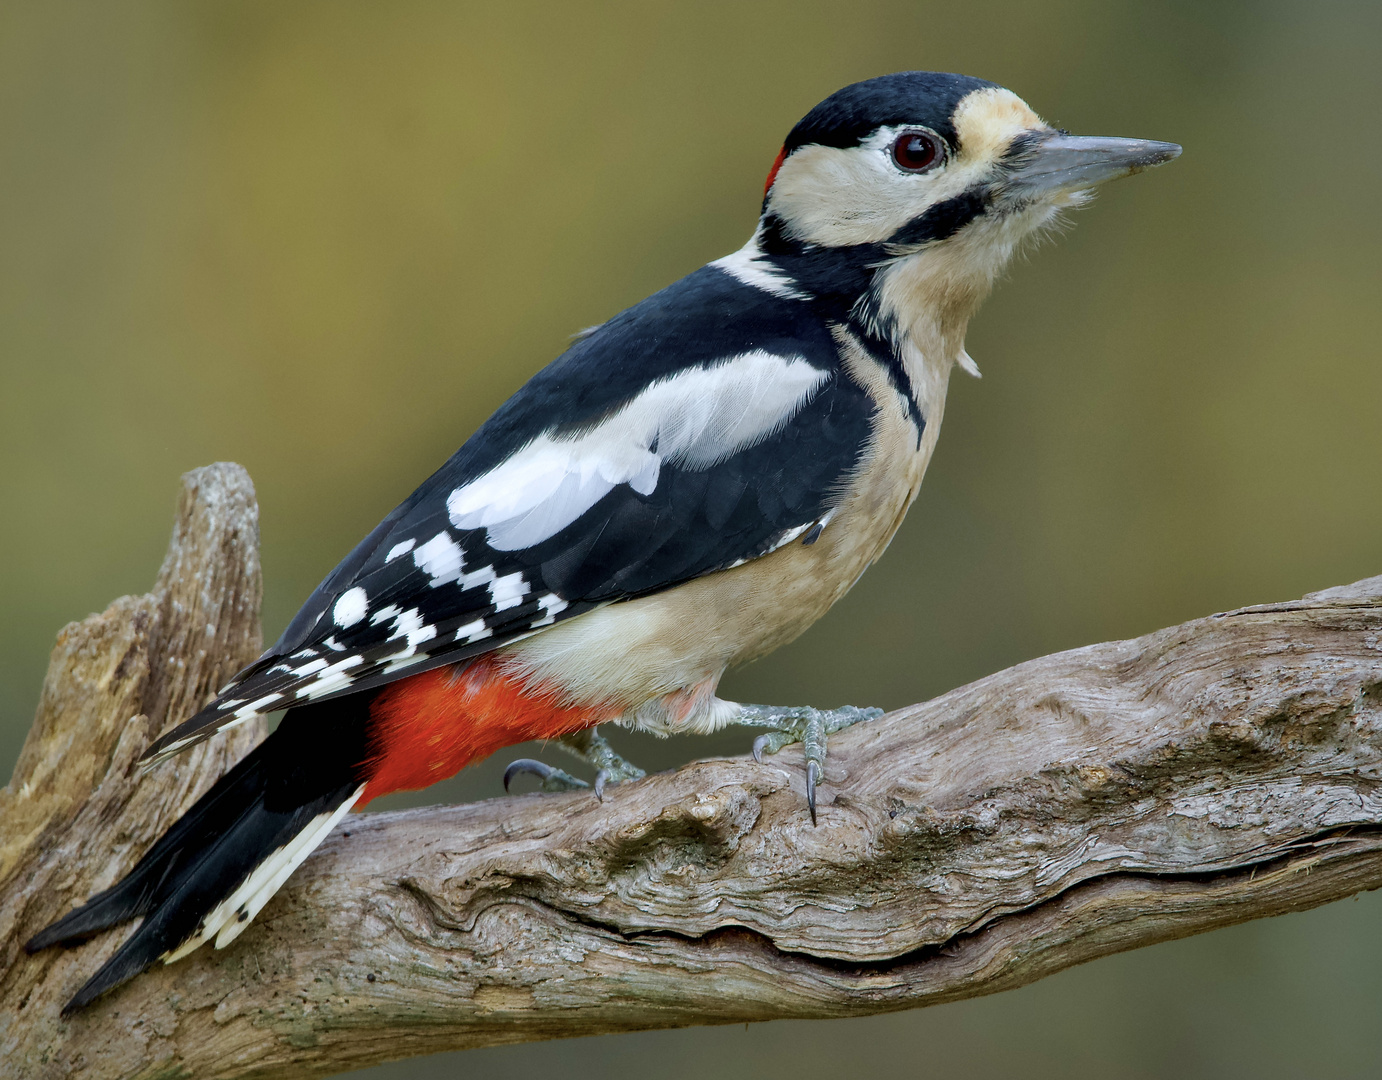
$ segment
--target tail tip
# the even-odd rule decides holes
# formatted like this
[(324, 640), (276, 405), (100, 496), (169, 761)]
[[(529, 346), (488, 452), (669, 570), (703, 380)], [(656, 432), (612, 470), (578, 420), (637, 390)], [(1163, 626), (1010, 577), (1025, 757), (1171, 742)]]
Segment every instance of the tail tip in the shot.
[(69, 920), (66, 916), (49, 925), (32, 936), (23, 945), (24, 951), (29, 955), (34, 955), (55, 945), (64, 944), (68, 937), (62, 929), (63, 924)]
[(63, 1005), (59, 1011), (60, 1018), (68, 1019), (85, 1008), (110, 988), (103, 986), (94, 989), (92, 985), (95, 979), (86, 984)]

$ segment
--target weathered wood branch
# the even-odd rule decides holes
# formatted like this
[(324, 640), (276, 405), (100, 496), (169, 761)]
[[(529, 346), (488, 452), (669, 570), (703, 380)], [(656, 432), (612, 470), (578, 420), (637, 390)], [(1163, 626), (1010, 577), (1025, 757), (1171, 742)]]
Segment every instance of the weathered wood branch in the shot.
[(259, 736), (239, 731), (142, 777), (132, 762), (160, 729), (188, 713), (259, 647), (256, 512), (248, 476), (225, 464), (188, 474), (172, 547), (154, 592), (67, 627), (59, 637), (35, 725), (0, 805), (0, 1057), (17, 1076), (311, 1076), (444, 1049), (656, 1027), (875, 1013), (996, 992), (1109, 953), (1317, 904), (1382, 885), (1382, 577), (1288, 602), (1215, 615), (1129, 641), (1101, 644), (1029, 662), (833, 737), (818, 828), (805, 815), (800, 754), (790, 749), (761, 766), (745, 759), (705, 761), (610, 790), (602, 806), (584, 792), (349, 818), (233, 946), (154, 971), (65, 1022), (58, 1007), (120, 941), (114, 932), (77, 949), (25, 956), (19, 943), (55, 916), (117, 878), (172, 819)]

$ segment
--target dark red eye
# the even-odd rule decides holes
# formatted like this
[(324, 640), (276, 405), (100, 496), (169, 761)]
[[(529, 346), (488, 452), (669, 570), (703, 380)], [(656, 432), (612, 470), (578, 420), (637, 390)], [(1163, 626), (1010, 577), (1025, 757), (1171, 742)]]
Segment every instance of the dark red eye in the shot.
[(910, 172), (922, 172), (933, 166), (941, 156), (941, 149), (938, 139), (929, 133), (919, 132), (908, 132), (898, 137), (893, 144), (892, 153), (894, 160), (899, 167)]

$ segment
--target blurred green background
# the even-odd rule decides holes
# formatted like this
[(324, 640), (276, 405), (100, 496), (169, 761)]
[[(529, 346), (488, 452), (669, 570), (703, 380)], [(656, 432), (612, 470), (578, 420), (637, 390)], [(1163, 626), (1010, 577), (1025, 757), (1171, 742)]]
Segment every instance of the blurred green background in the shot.
[[(884, 561), (801, 642), (726, 680), (738, 700), (905, 705), (1028, 657), (1382, 573), (1382, 199), (1382, 5), (1362, 3), (859, 2), (846, 4), (58, 3), (0, 5), (0, 711), (0, 769), (15, 761), (58, 627), (151, 584), (166, 541), (180, 472), (220, 458), (244, 463), (259, 487), (270, 638), (341, 555), (578, 330), (740, 245), (752, 229), (763, 177), (787, 129), (819, 98), (853, 80), (907, 67), (962, 71), (1008, 84), (1050, 120), (1075, 132), (1177, 140), (1186, 152), (1174, 165), (1110, 188), (1067, 235), (1022, 259), (971, 328), (982, 383), (957, 375), (939, 451), (919, 501)], [(1382, 903), (1372, 897), (1108, 959), (998, 997), (875, 1019), (667, 1032), (488, 1050), (381, 1067), (369, 1077), (689, 1075), (827, 1077), (864, 1074), (1065, 1077), (1374, 1076), (1382, 1070)], [(656, 768), (748, 748), (746, 735), (697, 740), (617, 739), (636, 760)], [(496, 796), (499, 760), (395, 805)]]

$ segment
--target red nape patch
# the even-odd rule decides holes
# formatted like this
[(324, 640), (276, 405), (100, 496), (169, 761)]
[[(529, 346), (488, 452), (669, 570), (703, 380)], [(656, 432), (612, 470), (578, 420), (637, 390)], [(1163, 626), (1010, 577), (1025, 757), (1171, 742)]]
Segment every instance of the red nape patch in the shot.
[(522, 680), (505, 672), (503, 663), (490, 655), (476, 660), (424, 672), (385, 686), (370, 704), (370, 778), (356, 810), (380, 796), (396, 791), (421, 789), (456, 774), (460, 769), (504, 747), (528, 740), (555, 738), (613, 718), (616, 709), (562, 706), (556, 694), (525, 685)]
[(779, 170), (785, 159), (787, 153), (785, 144), (780, 150), (771, 168), (766, 180), (764, 188), (764, 197), (766, 198)]

